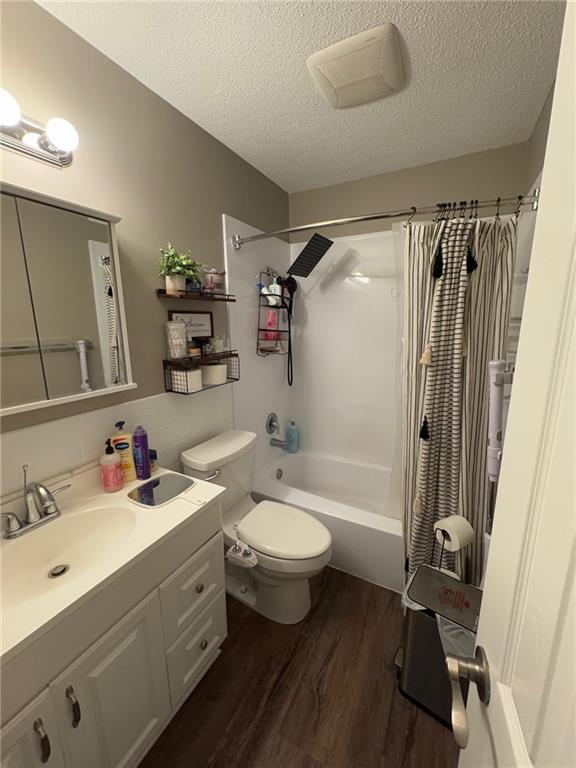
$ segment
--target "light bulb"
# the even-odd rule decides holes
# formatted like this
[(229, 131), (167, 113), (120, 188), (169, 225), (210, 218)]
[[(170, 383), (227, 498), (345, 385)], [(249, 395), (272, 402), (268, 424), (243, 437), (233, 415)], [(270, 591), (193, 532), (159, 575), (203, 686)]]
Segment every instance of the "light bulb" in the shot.
[(49, 120), (46, 127), (46, 135), (49, 141), (56, 149), (66, 153), (71, 152), (77, 148), (79, 141), (79, 137), (77, 132), (73, 125), (63, 118), (56, 117)]
[(15, 98), (6, 89), (0, 89), (0, 126), (5, 127), (14, 127), (18, 125), (21, 119), (21, 110), (19, 105)]
[(22, 138), (22, 142), (28, 146), (37, 149), (41, 148), (40, 142), (41, 134), (34, 132), (26, 132)]

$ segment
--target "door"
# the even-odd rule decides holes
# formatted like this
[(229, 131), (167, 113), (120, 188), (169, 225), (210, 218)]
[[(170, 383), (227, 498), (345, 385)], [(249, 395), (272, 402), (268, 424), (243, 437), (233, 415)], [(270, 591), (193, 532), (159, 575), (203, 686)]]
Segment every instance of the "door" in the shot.
[(498, 496), (477, 641), (485, 650), (490, 668), (491, 694), (488, 705), (480, 703), (475, 686), (471, 686), (468, 708), (470, 740), (460, 759), (460, 768), (488, 768), (492, 766), (537, 766), (555, 768), (576, 766), (575, 728), (576, 716), (576, 596), (574, 583), (576, 567), (575, 444), (576, 426), (576, 288), (575, 109), (576, 5), (568, 1), (542, 184), (541, 204), (537, 220)]
[(57, 710), (63, 749), (69, 768), (125, 768), (136, 765), (152, 742), (158, 737), (170, 710), (166, 667), (162, 635), (159, 596), (154, 592), (134, 609), (81, 656), (51, 684), (50, 689)]
[(53, 704), (47, 689), (5, 725), (1, 732), (1, 741), (0, 752), (2, 768), (39, 768), (43, 766), (50, 768), (65, 768), (56, 722), (56, 717)]

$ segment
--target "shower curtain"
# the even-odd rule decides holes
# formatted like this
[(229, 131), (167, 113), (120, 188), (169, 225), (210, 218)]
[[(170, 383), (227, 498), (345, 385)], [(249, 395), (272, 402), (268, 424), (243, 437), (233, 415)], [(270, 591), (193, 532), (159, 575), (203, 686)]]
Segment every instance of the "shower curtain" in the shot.
[(514, 216), (481, 220), (459, 219), (408, 225), (405, 247), (405, 291), (404, 320), (405, 362), (403, 475), (404, 539), (410, 573), (419, 565), (431, 561), (434, 538), (433, 523), (450, 514), (460, 514), (468, 519), (475, 531), (475, 541), (466, 554), (465, 565), (457, 563), (467, 580), (477, 584), (482, 576), (482, 539), (488, 514), (490, 497), (486, 468), (488, 401), (488, 360), (504, 356), (516, 246), (517, 221)]

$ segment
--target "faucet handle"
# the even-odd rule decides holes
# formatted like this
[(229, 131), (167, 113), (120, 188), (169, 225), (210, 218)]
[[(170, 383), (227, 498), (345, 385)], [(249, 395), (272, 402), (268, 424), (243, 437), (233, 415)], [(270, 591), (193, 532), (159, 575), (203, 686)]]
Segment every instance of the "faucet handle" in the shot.
[(5, 520), (5, 534), (12, 534), (19, 530), (22, 526), (22, 525), (17, 515), (13, 513), (0, 513), (0, 520)]

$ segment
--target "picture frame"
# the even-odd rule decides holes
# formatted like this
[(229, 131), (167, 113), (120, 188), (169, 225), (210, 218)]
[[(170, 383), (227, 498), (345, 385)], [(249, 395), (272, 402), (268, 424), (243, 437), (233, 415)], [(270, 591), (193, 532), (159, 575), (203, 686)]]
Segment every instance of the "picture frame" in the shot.
[(186, 335), (188, 341), (197, 338), (210, 338), (214, 336), (213, 313), (208, 311), (201, 312), (199, 311), (191, 311), (172, 310), (168, 311), (169, 321), (183, 321), (186, 325)]

